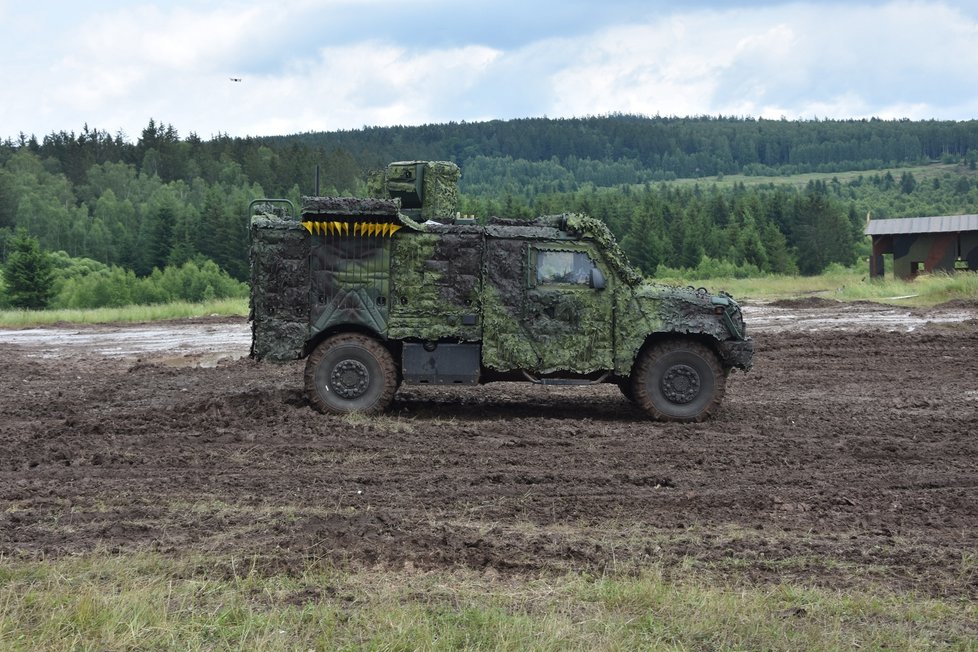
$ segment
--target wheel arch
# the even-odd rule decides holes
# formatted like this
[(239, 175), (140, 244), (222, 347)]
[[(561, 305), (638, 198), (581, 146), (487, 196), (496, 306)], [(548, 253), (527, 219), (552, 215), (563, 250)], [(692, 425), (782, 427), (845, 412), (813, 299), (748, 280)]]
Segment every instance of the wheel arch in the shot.
[(363, 335), (375, 340), (389, 350), (399, 369), (399, 364), (401, 349), (400, 342), (389, 340), (378, 333), (374, 330), (359, 324), (350, 324), (334, 325), (315, 334), (306, 341), (303, 350), (303, 358), (307, 357), (325, 340), (336, 335), (349, 333)]
[(708, 334), (702, 333), (687, 333), (675, 331), (663, 331), (650, 333), (646, 338), (643, 343), (635, 353), (629, 373), (631, 375), (647, 350), (660, 343), (666, 341), (691, 341), (698, 342), (705, 345), (715, 354), (722, 365), (723, 356), (717, 339)]

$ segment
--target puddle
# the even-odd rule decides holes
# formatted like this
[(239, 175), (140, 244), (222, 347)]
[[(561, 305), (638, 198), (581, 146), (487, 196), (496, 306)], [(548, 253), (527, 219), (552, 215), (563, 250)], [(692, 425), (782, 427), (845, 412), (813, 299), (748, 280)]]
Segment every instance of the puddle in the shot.
[(877, 330), (909, 332), (927, 324), (944, 323), (959, 323), (976, 318), (976, 313), (967, 311), (935, 311), (926, 315), (914, 314), (908, 309), (881, 305), (877, 307), (864, 304), (850, 305), (842, 304), (838, 307), (824, 308), (782, 308), (764, 304), (745, 304), (742, 308), (749, 332), (819, 331), (828, 330)]
[(39, 328), (19, 330), (0, 330), (0, 345), (14, 345), (28, 351), (28, 355), (45, 358), (54, 358), (89, 353), (109, 357), (134, 358), (163, 353), (169, 354), (162, 361), (178, 366), (215, 366), (221, 359), (237, 359), (248, 355), (251, 342), (251, 331), (248, 323), (227, 323), (223, 324), (175, 324), (123, 327), (96, 326), (78, 329), (58, 328)]

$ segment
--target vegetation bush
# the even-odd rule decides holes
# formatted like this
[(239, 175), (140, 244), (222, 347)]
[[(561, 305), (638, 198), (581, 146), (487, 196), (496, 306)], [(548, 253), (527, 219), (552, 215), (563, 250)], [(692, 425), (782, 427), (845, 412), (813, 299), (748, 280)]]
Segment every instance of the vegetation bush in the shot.
[(179, 266), (170, 266), (163, 269), (154, 269), (149, 276), (140, 278), (133, 272), (117, 266), (104, 266), (92, 270), (92, 261), (81, 260), (80, 267), (90, 270), (86, 273), (78, 273), (77, 269), (71, 270), (60, 280), (57, 294), (52, 302), (53, 308), (87, 308), (118, 307), (128, 305), (147, 305), (180, 301), (196, 303), (227, 298), (241, 298), (247, 296), (247, 285), (232, 278), (211, 260), (189, 261)]
[[(43, 307), (55, 309), (86, 309), (159, 304), (176, 302), (201, 303), (224, 299), (244, 299), (248, 293), (248, 285), (229, 276), (213, 261), (200, 258), (178, 265), (155, 269), (147, 276), (139, 277), (134, 272), (115, 265), (110, 266), (87, 258), (74, 258), (61, 251), (48, 254), (41, 252), (49, 262), (49, 272), (40, 281), (44, 286), (42, 293), (47, 299)], [(36, 309), (43, 306), (35, 304), (29, 305), (17, 300), (18, 295), (11, 291), (5, 274), (0, 274), (0, 308), (17, 308)], [(8, 273), (11, 266), (8, 259)]]
[(671, 268), (661, 264), (656, 268), (655, 279), (674, 280), (688, 278), (702, 279), (723, 278), (735, 278), (740, 279), (761, 277), (765, 275), (756, 265), (749, 263), (736, 264), (728, 260), (720, 260), (704, 255), (696, 266), (692, 268)]

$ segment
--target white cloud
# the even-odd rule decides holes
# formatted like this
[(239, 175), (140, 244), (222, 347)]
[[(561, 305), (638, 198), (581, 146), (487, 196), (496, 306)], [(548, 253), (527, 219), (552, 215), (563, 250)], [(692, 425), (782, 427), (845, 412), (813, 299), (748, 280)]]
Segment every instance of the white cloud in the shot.
[(553, 75), (554, 99), (552, 108), (571, 107), (572, 113), (626, 111), (668, 115), (711, 114), (804, 117), (861, 117), (907, 108), (916, 117), (944, 116), (961, 117), (962, 90), (978, 85), (978, 72), (971, 63), (978, 58), (978, 24), (948, 6), (931, 3), (896, 2), (874, 7), (794, 5), (732, 11), (693, 12), (657, 23), (608, 29), (585, 42), (570, 45), (583, 51), (567, 66)]
[(288, 93), (297, 98), (296, 105), (303, 108), (293, 130), (350, 128), (371, 125), (414, 124), (433, 121), (437, 115), (443, 120), (451, 119), (451, 109), (445, 106), (479, 83), (480, 76), (500, 54), (487, 47), (472, 46), (442, 50), (415, 51), (385, 43), (369, 42), (347, 48), (323, 48), (316, 60), (304, 63), (288, 77)]
[[(86, 109), (95, 109), (120, 101), (146, 100), (154, 96), (179, 92), (196, 79), (215, 79), (234, 70), (235, 61), (262, 30), (262, 12), (256, 9), (233, 11), (224, 9), (197, 14), (180, 7), (166, 13), (153, 6), (140, 6), (108, 15), (97, 15), (81, 25), (67, 52), (50, 70), (59, 82), (55, 99), (66, 105)], [(185, 98), (191, 103), (200, 100), (198, 96)]]
[[(699, 9), (641, 10), (641, 3), (607, 0), (609, 13), (633, 16), (626, 25), (597, 20), (589, 32), (576, 19), (573, 34), (533, 39), (533, 25), (564, 5), (494, 3), (493, 21), (512, 20), (521, 45), (492, 45), (471, 35), (468, 42), (432, 35), (459, 33), (477, 35), (487, 7), (450, 5), (441, 0), (424, 0), (415, 13), (385, 0), (283, 0), (284, 5), (254, 0), (161, 3), (94, 0), (94, 5), (56, 3), (46, 8), (0, 0), (0, 35), (8, 45), (0, 54), (0, 136), (79, 129), (82, 124), (136, 135), (151, 117), (174, 125), (181, 133), (259, 135), (386, 125), (548, 115), (552, 117), (623, 112), (669, 115), (747, 115), (767, 117), (891, 117), (968, 119), (978, 114), (978, 15), (962, 1), (858, 0), (854, 3), (764, 3), (760, 6), (697, 2)], [(574, 18), (599, 9), (573, 2)], [(417, 14), (426, 38), (416, 37), (418, 24), (402, 21)], [(466, 24), (438, 24), (441, 14)]]

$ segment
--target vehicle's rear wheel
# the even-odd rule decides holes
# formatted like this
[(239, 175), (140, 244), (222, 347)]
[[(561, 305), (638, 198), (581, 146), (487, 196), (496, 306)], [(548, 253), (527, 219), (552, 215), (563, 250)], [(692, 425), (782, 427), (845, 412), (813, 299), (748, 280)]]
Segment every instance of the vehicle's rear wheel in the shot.
[(391, 402), (397, 387), (397, 372), (392, 356), (384, 346), (375, 340), (359, 334), (341, 334), (329, 338), (320, 343), (307, 360), (304, 377), (307, 396), (311, 404), (318, 410), (325, 413), (340, 414), (359, 412), (370, 414), (382, 412)]
[(652, 345), (642, 353), (632, 376), (632, 391), (636, 403), (654, 419), (665, 421), (701, 421), (713, 415), (720, 406), (724, 393), (726, 376), (714, 352), (704, 344), (689, 340), (668, 340)]

